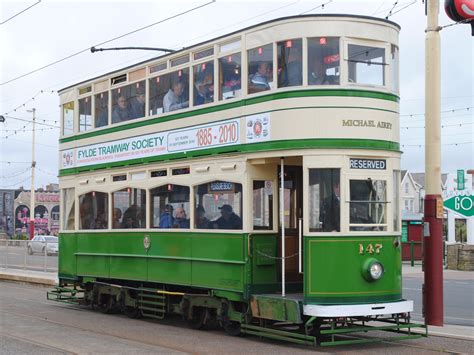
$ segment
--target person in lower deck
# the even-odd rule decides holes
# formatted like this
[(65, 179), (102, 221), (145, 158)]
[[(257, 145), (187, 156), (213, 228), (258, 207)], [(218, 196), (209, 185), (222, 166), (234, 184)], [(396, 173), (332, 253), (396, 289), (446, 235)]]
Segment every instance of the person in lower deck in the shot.
[(204, 229), (211, 228), (209, 219), (205, 217), (205, 213), (206, 213), (204, 208), (202, 205), (198, 205), (196, 209), (195, 216), (196, 221), (195, 224), (197, 229)]
[(322, 222), (322, 230), (325, 232), (336, 232), (340, 231), (340, 185), (338, 181), (333, 184), (331, 195), (325, 198), (322, 205), (320, 217), (320, 221)]
[(173, 228), (180, 228), (189, 229), (190, 227), (189, 219), (186, 218), (186, 213), (183, 207), (177, 207), (175, 211), (175, 216), (173, 226)]
[(228, 205), (229, 204), (225, 204), (218, 208), (221, 210), (221, 217), (216, 220), (211, 222), (214, 229), (242, 229), (242, 221), (240, 217), (233, 212), (232, 206)]

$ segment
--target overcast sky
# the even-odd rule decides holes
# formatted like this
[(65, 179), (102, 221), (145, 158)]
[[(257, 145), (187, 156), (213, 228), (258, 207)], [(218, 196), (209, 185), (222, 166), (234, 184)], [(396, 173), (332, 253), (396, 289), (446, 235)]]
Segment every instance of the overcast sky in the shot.
[[(2, 0), (0, 4), (0, 83), (0, 114), (20, 119), (7, 118), (5, 123), (0, 123), (0, 188), (30, 187), (31, 136), (31, 123), (20, 120), (31, 121), (32, 114), (26, 111), (36, 107), (38, 122), (50, 125), (37, 126), (36, 141), (37, 174), (35, 179), (37, 188), (57, 181), (59, 129), (50, 126), (59, 126), (60, 111), (57, 90), (76, 83), (155, 56), (154, 52), (128, 51), (89, 53), (88, 48), (121, 35), (209, 2), (210, 1), (58, 1), (48, 0), (14, 1)], [(219, 0), (200, 9), (106, 44), (104, 47), (135, 46), (160, 47), (178, 49), (274, 18), (302, 14), (357, 14), (385, 18), (391, 10), (395, 14), (388, 19), (400, 24), (401, 100), (401, 124), (402, 168), (415, 172), (424, 172), (424, 48), (426, 20), (422, 0), (383, 0), (361, 1), (338, 0), (312, 1), (297, 0), (279, 1), (238, 1)], [(468, 25), (455, 25), (441, 30), (442, 74), (442, 172), (453, 172), (457, 169), (474, 168), (473, 159), (474, 124), (473, 59), (474, 54), (473, 39)], [(30, 75), (5, 83), (29, 72), (84, 50), (84, 52)], [(440, 7), (440, 25), (452, 24)], [(28, 10), (8, 20), (30, 6)]]

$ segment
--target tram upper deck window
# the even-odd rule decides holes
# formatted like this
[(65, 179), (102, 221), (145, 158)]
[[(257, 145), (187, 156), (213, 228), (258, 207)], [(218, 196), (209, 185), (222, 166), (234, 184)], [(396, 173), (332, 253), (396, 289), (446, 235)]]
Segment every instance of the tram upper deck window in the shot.
[(391, 45), (391, 61), (390, 65), (391, 73), (391, 85), (392, 91), (397, 92), (399, 92), (399, 56), (398, 47), (394, 45)]
[(113, 101), (112, 106), (112, 123), (118, 123), (138, 118), (145, 117), (145, 81), (141, 81), (129, 85), (112, 90), (112, 97)]
[(79, 131), (81, 132), (89, 130), (92, 128), (92, 107), (91, 96), (80, 99), (79, 100), (78, 102), (79, 106)]
[(63, 135), (69, 135), (74, 133), (74, 102), (68, 102), (63, 105)]
[(383, 48), (351, 44), (350, 44), (348, 46), (348, 73), (350, 82), (373, 85), (385, 85), (384, 68), (386, 64), (385, 57), (385, 49)]
[(94, 191), (83, 195), (79, 196), (79, 229), (83, 230), (92, 229), (104, 229), (108, 228), (108, 194)]
[(250, 94), (272, 89), (273, 81), (273, 43), (260, 47), (248, 50), (248, 71), (249, 75), (248, 82), (248, 93)]
[(277, 43), (278, 79), (278, 87), (285, 87), (302, 85), (302, 39), (291, 39)]
[(94, 114), (95, 124), (95, 128), (103, 127), (104, 126), (108, 125), (108, 110), (109, 96), (108, 92), (101, 92), (103, 93), (96, 94), (95, 97), (95, 107)]
[(112, 207), (113, 215), (112, 228), (114, 229), (127, 228), (125, 229), (134, 228), (145, 228), (146, 193), (146, 190), (134, 188), (127, 188), (122, 190), (112, 193)]
[(198, 106), (203, 104), (210, 103), (214, 101), (214, 65), (213, 61), (210, 61), (193, 66), (194, 91), (194, 106)]
[(149, 79), (149, 105), (150, 115), (154, 115), (177, 110), (189, 107), (189, 68), (185, 68), (180, 70), (167, 74)]
[(151, 202), (150, 206), (151, 210), (151, 228), (160, 228), (164, 229), (169, 228), (173, 228), (190, 229), (190, 222), (188, 218), (190, 206), (190, 188), (186, 186), (168, 184), (150, 190), (150, 194)]
[(235, 54), (228, 55), (219, 59), (219, 100), (235, 98), (241, 96), (241, 53), (233, 53)]
[(364, 180), (350, 180), (350, 203), (349, 207), (350, 213), (349, 222), (351, 231), (387, 231), (387, 213), (386, 209), (387, 201), (386, 180), (373, 180), (369, 178)]
[(211, 182), (199, 185), (195, 189), (195, 219), (194, 224), (196, 229), (213, 229), (236, 230), (242, 229), (242, 184), (225, 181), (213, 181)]
[(73, 230), (75, 221), (75, 188), (67, 188), (62, 190), (62, 213), (61, 213), (63, 217), (62, 222), (62, 230)]
[(340, 82), (340, 61), (339, 38), (335, 37), (318, 37), (316, 38), (308, 38), (308, 85), (338, 85)]
[(309, 209), (310, 213), (309, 218), (309, 228), (310, 232), (340, 232), (340, 169), (309, 169)]

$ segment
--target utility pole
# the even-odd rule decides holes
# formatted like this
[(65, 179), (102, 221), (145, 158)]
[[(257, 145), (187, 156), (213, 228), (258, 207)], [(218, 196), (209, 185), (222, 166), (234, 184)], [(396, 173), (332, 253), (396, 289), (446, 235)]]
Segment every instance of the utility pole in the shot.
[(425, 225), (424, 242), (424, 277), (423, 300), (425, 321), (427, 325), (443, 326), (444, 318), (443, 289), (443, 243), (442, 236), (443, 214), (443, 201), (441, 195), (441, 136), (440, 113), (440, 32), (441, 28), (438, 23), (439, 5), (439, 0), (427, 0), (427, 24), (425, 44), (425, 154), (425, 168), (426, 190), (424, 220)]
[(30, 215), (29, 236), (31, 240), (34, 237), (35, 227), (35, 212), (34, 214), (35, 208), (35, 168), (36, 164), (35, 157), (35, 122), (36, 118), (35, 114), (36, 110), (34, 107), (33, 109), (27, 111), (33, 113), (32, 128), (32, 159), (31, 170), (32, 168), (31, 175), (31, 182), (30, 205)]

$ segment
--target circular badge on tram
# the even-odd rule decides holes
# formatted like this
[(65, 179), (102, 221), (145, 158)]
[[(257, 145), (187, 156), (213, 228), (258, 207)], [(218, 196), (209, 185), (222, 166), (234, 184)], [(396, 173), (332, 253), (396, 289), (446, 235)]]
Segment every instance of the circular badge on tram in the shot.
[(150, 247), (151, 243), (150, 239), (148, 235), (145, 235), (145, 236), (143, 240), (143, 246), (147, 252)]

